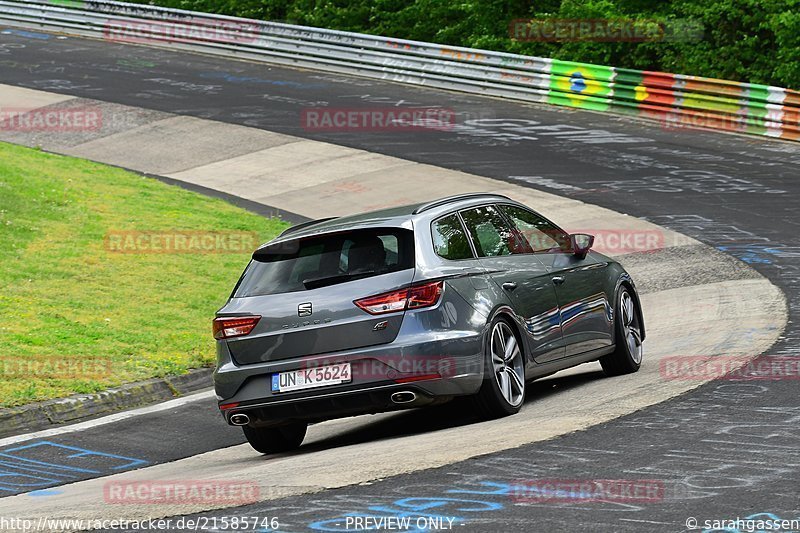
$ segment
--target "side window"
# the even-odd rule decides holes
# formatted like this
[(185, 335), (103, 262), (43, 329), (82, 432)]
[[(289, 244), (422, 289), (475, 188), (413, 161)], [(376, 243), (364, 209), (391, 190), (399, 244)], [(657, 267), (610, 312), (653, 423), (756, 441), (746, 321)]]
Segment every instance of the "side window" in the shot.
[(434, 250), (436, 254), (446, 259), (455, 260), (473, 258), (467, 237), (457, 215), (453, 214), (439, 219), (433, 222), (431, 226)]
[(520, 252), (515, 232), (502, 215), (494, 206), (485, 206), (468, 210), (461, 213), (479, 256), (484, 257), (502, 256)]
[(534, 252), (570, 252), (570, 238), (568, 234), (543, 217), (531, 211), (516, 206), (502, 205), (501, 208), (508, 216)]

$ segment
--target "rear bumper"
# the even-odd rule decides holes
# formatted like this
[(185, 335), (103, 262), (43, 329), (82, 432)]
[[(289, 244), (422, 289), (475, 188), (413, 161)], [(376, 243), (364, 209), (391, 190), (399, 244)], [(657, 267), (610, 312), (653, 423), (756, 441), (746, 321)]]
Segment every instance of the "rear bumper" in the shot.
[[(421, 387), (417, 384), (411, 386), (399, 384), (386, 384), (363, 389), (326, 393), (302, 398), (275, 400), (267, 402), (254, 402), (223, 411), (223, 415), (228, 423), (233, 414), (247, 414), (253, 426), (271, 426), (293, 421), (316, 422), (350, 416), (385, 412), (426, 406), (448, 400), (452, 395), (430, 393), (429, 387)], [(415, 400), (399, 404), (392, 401), (392, 395), (398, 392), (414, 392)]]
[[(239, 404), (222, 412), (227, 422), (233, 414), (246, 413), (254, 425), (277, 424), (292, 420), (313, 422), (341, 417), (419, 407), (456, 396), (472, 394), (479, 390), (483, 377), (482, 335), (473, 333), (469, 335), (459, 332), (448, 338), (422, 341), (401, 345), (395, 343), (345, 352), (244, 366), (236, 366), (225, 353), (225, 343), (218, 343), (218, 366), (213, 376), (219, 404)], [(272, 374), (341, 362), (351, 362), (352, 382), (293, 392), (273, 392), (271, 388)], [(400, 404), (391, 401), (391, 394), (401, 391), (412, 391), (416, 396), (416, 401)]]

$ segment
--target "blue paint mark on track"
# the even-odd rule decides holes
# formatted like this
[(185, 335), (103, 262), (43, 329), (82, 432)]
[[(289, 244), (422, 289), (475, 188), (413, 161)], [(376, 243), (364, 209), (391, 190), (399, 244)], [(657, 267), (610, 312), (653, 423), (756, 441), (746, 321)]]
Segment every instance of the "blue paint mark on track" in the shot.
[[(369, 506), (365, 511), (348, 512), (330, 519), (318, 521), (308, 524), (309, 529), (320, 531), (357, 531), (383, 529), (375, 520), (387, 519), (387, 523), (401, 524), (400, 529), (409, 533), (418, 533), (442, 529), (449, 529), (453, 526), (466, 524), (471, 516), (480, 513), (497, 511), (505, 507), (502, 503), (480, 499), (472, 499), (432, 496), (434, 497), (408, 497), (397, 500), (388, 505)], [(506, 496), (514, 490), (513, 486), (505, 483), (481, 482), (487, 490), (446, 490), (447, 494), (498, 496)]]
[(37, 441), (0, 451), (0, 493), (16, 493), (32, 491), (39, 492), (39, 496), (53, 494), (45, 494), (44, 488), (95, 475), (105, 475), (146, 465), (149, 461), (45, 441)]
[(58, 489), (40, 489), (42, 490), (37, 490), (29, 492), (27, 496), (34, 497), (44, 497), (56, 495), (63, 493), (65, 491)]
[(12, 29), (8, 29), (3, 31), (3, 33), (10, 34), (32, 39), (45, 40), (49, 40), (52, 36), (48, 34), (41, 33), (22, 30)]

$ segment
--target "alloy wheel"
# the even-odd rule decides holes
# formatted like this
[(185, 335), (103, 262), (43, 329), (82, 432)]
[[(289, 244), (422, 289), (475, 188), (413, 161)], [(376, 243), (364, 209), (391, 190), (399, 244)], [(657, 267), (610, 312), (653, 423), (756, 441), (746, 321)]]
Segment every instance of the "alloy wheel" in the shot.
[(643, 352), (641, 334), (638, 317), (635, 311), (635, 304), (631, 296), (627, 291), (623, 291), (621, 297), (622, 319), (622, 327), (628, 351), (632, 359), (637, 365), (641, 363)]
[(515, 336), (508, 324), (502, 321), (495, 324), (492, 330), (490, 346), (494, 375), (501, 394), (508, 404), (515, 407), (519, 405), (524, 399), (525, 386), (524, 365), (522, 352)]

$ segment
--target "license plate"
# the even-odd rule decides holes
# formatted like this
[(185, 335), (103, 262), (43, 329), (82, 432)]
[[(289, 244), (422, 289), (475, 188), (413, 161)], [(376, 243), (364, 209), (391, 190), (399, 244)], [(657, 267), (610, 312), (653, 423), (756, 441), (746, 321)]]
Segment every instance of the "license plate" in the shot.
[(352, 380), (350, 363), (343, 363), (339, 364), (329, 365), (273, 374), (271, 388), (273, 392), (288, 392), (344, 383), (350, 382)]

